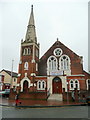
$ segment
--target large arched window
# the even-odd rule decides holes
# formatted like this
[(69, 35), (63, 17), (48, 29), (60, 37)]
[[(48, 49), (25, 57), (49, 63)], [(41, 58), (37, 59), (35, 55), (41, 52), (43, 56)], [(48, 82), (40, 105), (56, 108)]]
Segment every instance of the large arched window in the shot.
[(57, 58), (54, 56), (50, 56), (47, 61), (47, 69), (50, 70), (57, 70)]
[(59, 60), (59, 69), (62, 70), (70, 70), (70, 58), (66, 55), (62, 55)]

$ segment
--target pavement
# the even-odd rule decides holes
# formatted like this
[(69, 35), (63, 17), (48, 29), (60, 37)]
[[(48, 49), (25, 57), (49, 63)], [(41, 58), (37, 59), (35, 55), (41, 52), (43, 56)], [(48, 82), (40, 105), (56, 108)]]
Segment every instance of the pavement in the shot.
[[(22, 104), (18, 103), (17, 107), (28, 107), (32, 108), (43, 107), (57, 107), (70, 106), (83, 106), (88, 105), (86, 103), (82, 102), (73, 102), (65, 101), (67, 102), (61, 101), (51, 101), (37, 100), (21, 100), (23, 99), (19, 100), (21, 103)], [(8, 98), (4, 98), (0, 97), (0, 106), (10, 106), (15, 107), (15, 100), (11, 100)]]

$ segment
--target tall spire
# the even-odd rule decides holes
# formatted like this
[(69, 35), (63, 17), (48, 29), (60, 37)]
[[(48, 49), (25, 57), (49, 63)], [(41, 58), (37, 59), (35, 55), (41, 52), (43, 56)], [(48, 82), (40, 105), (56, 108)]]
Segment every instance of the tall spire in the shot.
[(26, 35), (25, 40), (25, 42), (33, 42), (31, 43), (35, 42), (36, 43), (37, 42), (36, 37), (36, 33), (34, 19), (33, 8), (33, 4), (31, 7), (31, 11), (30, 18), (28, 23)]
[(34, 18), (33, 9), (33, 4), (31, 7), (31, 12), (30, 19), (28, 25), (34, 25), (35, 26), (34, 22)]

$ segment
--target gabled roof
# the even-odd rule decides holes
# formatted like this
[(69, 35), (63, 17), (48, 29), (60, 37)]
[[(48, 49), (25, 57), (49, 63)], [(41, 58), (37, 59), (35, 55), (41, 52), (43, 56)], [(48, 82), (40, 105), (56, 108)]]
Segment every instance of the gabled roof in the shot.
[(46, 53), (39, 59), (42, 60), (40, 59), (45, 59), (45, 57), (49, 52), (49, 51), (53, 49), (54, 45), (55, 46), (59, 47), (57, 46), (61, 47), (64, 47), (65, 48), (72, 53), (77, 57), (79, 57), (79, 55), (78, 55), (66, 46), (58, 40), (46, 51)]
[[(12, 72), (12, 77), (18, 77), (18, 73), (14, 72)], [(11, 77), (11, 71), (3, 69), (1, 72), (4, 71), (10, 75)]]
[(90, 74), (84, 70), (83, 69), (83, 74), (86, 74), (90, 79)]

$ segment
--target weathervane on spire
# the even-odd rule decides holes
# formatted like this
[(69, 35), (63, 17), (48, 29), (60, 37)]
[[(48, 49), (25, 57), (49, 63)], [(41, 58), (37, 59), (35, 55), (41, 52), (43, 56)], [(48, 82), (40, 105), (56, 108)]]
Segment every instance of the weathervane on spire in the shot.
[(31, 9), (33, 10), (33, 5), (31, 5)]

